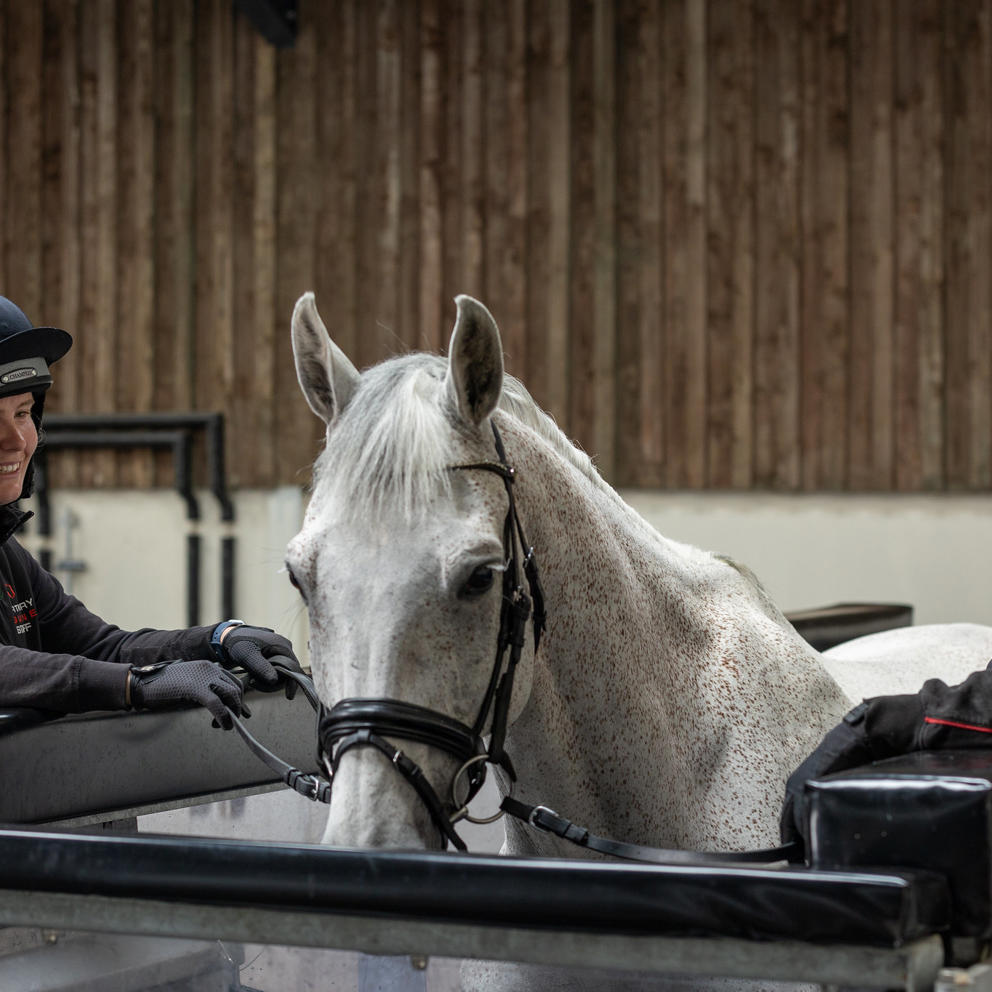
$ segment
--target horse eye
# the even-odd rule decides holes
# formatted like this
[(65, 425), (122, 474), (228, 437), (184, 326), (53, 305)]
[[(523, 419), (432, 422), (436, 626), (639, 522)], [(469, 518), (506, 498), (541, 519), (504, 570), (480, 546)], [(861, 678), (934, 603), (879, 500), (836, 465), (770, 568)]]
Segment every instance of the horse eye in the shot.
[(299, 593), (304, 602), (306, 602), (306, 596), (293, 571), (287, 567), (287, 572), (290, 583)]
[(494, 579), (494, 570), (489, 566), (477, 566), (461, 589), (461, 595), (468, 597), (474, 597), (482, 595), (492, 587)]

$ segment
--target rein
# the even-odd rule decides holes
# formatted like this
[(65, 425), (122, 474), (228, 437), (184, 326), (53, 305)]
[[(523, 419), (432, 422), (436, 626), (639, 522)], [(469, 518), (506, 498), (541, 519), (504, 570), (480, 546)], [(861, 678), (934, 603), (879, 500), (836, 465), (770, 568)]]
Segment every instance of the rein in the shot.
[[(503, 574), (502, 602), (495, 663), (473, 726), (431, 709), (392, 699), (346, 698), (327, 711), (319, 702), (309, 677), (269, 661), (301, 687), (318, 716), (318, 757), (329, 770), (329, 780), (297, 770), (260, 745), (231, 710), (234, 726), (251, 749), (293, 790), (311, 800), (330, 803), (333, 779), (344, 753), (355, 747), (370, 747), (382, 753), (414, 788), (441, 834), (461, 852), (468, 849), (453, 827), (462, 819), (489, 823), (505, 813), (580, 846), (612, 856), (656, 864), (726, 865), (795, 860), (802, 852), (796, 841), (781, 847), (743, 852), (702, 852), (647, 847), (596, 836), (543, 805), (532, 806), (508, 796), (503, 799), (498, 813), (483, 821), (469, 816), (467, 806), (485, 782), (487, 764), (499, 765), (514, 783), (517, 776), (504, 746), (515, 672), (526, 640), (527, 619), (532, 619), (535, 654), (546, 624), (543, 592), (533, 548), (527, 542), (514, 500), (514, 469), (509, 465), (499, 430), (491, 423), (498, 461), (451, 465), (451, 471), (486, 471), (501, 477), (509, 501), (502, 534), (506, 568)], [(437, 747), (461, 762), (450, 783), (450, 801), (443, 802), (418, 765), (386, 738), (393, 737)], [(460, 800), (455, 794), (461, 776), (466, 776), (467, 792)], [(491, 711), (490, 742), (487, 749), (482, 737)]]

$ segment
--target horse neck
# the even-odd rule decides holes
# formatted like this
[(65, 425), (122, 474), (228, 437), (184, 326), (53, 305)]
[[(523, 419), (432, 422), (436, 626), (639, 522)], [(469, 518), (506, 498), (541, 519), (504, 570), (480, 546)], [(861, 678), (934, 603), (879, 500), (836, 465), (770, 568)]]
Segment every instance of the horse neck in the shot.
[[(817, 654), (802, 641), (748, 575), (708, 553), (663, 538), (608, 488), (536, 445), (524, 446), (526, 454), (516, 456), (520, 510), (541, 566), (549, 625), (536, 665), (530, 700), (509, 736), (521, 784), (534, 801), (560, 805), (560, 811), (597, 831), (619, 832), (640, 842), (684, 846), (743, 846), (767, 842), (777, 811), (785, 776), (845, 710), (848, 702), (820, 665)], [(722, 828), (726, 816), (715, 809), (731, 793), (740, 774), (757, 783), (743, 803), (752, 819), (763, 819), (742, 837)], [(761, 818), (754, 812), (764, 803), (772, 813)], [(758, 739), (748, 751), (740, 741)]]

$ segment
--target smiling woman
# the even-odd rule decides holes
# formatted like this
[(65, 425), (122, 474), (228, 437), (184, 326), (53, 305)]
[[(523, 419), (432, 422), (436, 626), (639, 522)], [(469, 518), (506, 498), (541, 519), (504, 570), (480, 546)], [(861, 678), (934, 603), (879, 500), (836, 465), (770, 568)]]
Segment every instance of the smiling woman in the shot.
[(219, 726), (232, 726), (230, 712), (241, 713), (244, 685), (224, 668), (242, 668), (257, 687), (270, 691), (281, 687), (284, 678), (267, 660), (278, 655), (285, 666), (298, 668), (290, 641), (274, 632), (233, 620), (182, 630), (123, 630), (102, 620), (66, 591), (19, 543), (14, 534), (30, 516), (16, 506), (18, 500), (31, 494), (32, 458), (39, 443), (45, 394), (52, 383), (50, 366), (63, 357), (73, 344), (70, 334), (57, 328), (34, 326), (20, 307), (0, 296), (0, 585), (5, 595), (0, 595), (0, 707), (26, 707), (64, 712), (104, 709), (157, 709), (192, 703), (204, 705)]
[(0, 297), (0, 418), (0, 505), (4, 506), (30, 494), (32, 482), (31, 458), (37, 446), (46, 393), (53, 381), (49, 367), (65, 355), (72, 345), (72, 337), (63, 330), (51, 327), (34, 327), (23, 312), (7, 298)]
[(0, 397), (0, 503), (5, 505), (18, 499), (22, 492), (27, 469), (38, 443), (38, 431), (31, 414), (36, 398), (30, 393), (26, 392)]

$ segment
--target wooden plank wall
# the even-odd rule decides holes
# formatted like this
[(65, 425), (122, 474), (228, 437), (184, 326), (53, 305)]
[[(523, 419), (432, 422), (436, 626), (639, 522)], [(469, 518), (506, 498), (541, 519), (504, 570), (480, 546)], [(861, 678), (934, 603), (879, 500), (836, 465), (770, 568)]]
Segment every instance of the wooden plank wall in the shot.
[[(312, 288), (335, 339), (360, 366), (410, 348), (444, 348), (459, 291), (483, 298), (502, 326), (508, 366), (617, 483), (668, 488), (809, 491), (989, 491), (992, 478), (992, 0), (301, 0), (296, 47), (275, 52), (228, 0), (0, 0), (0, 288), (35, 317), (76, 331), (76, 348), (61, 366), (50, 406), (63, 411), (223, 410), (228, 416), (233, 485), (304, 484), (322, 433), (297, 392), (288, 339), (288, 318), (298, 294)], [(147, 485), (164, 480), (164, 467), (144, 457), (60, 458), (62, 485)]]

